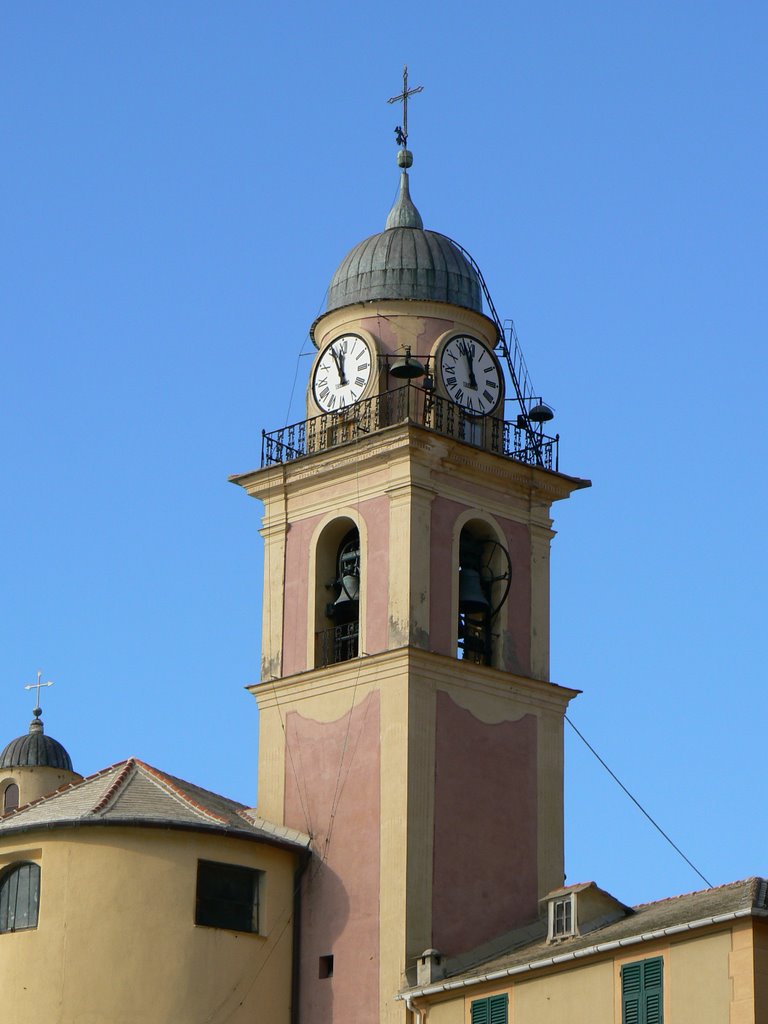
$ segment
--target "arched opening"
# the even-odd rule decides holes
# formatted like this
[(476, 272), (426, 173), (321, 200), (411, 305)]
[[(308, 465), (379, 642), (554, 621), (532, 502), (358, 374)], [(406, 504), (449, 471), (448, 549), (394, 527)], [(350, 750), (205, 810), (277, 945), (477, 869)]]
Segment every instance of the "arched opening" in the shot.
[(19, 789), (17, 783), (11, 782), (6, 785), (3, 794), (3, 815), (19, 807)]
[(341, 518), (328, 524), (319, 538), (316, 551), (316, 569), (315, 666), (320, 667), (349, 660), (358, 656), (360, 643), (361, 568), (362, 564), (360, 534), (357, 525), (349, 518)]
[(37, 927), (40, 895), (40, 869), (38, 865), (30, 862), (24, 862), (9, 866), (0, 876), (0, 933), (11, 932)]
[(457, 654), (460, 659), (483, 665), (494, 665), (495, 646), (499, 636), (497, 628), (498, 615), (508, 596), (511, 579), (511, 566), (508, 552), (498, 539), (490, 524), (480, 520), (475, 520), (466, 524), (461, 531), (459, 543), (459, 557)]

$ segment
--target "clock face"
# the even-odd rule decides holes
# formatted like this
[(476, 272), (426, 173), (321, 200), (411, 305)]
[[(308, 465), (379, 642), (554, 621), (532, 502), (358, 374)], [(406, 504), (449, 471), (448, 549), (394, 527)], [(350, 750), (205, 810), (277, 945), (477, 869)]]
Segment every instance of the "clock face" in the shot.
[(322, 351), (315, 368), (312, 389), (315, 402), (325, 412), (335, 412), (354, 404), (360, 399), (370, 380), (372, 369), (372, 356), (368, 345), (360, 336), (348, 334), (337, 338)]
[(485, 344), (467, 335), (461, 335), (450, 339), (443, 347), (439, 364), (442, 383), (449, 397), (467, 412), (476, 415), (490, 414), (498, 404), (502, 394), (500, 368), (495, 358)]

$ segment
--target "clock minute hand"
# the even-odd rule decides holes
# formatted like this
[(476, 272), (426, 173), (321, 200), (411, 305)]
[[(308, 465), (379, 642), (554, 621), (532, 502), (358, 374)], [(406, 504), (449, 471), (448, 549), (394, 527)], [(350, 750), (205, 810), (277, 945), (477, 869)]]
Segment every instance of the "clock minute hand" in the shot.
[(340, 384), (344, 386), (348, 385), (348, 381), (346, 377), (345, 370), (345, 356), (343, 352), (339, 352), (339, 364)]
[(463, 344), (462, 351), (467, 361), (469, 377), (468, 387), (473, 390), (478, 390), (477, 381), (474, 374), (473, 365), (473, 357), (470, 345), (465, 342)]

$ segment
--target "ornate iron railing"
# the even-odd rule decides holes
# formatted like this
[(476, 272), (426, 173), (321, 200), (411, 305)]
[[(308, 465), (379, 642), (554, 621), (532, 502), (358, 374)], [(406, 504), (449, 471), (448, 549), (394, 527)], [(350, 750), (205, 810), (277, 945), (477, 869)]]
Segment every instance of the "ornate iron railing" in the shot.
[(372, 397), (347, 408), (324, 414), (270, 432), (262, 431), (262, 466), (284, 463), (350, 442), (397, 423), (410, 422), (442, 435), (460, 440), (481, 449), (492, 451), (519, 462), (557, 470), (559, 461), (559, 435), (551, 438), (537, 430), (534, 437), (528, 425), (517, 421), (505, 421), (493, 416), (471, 415), (451, 401), (409, 382), (404, 386)]
[(335, 626), (316, 632), (316, 658), (315, 663), (316, 667), (322, 667), (350, 660), (358, 656), (359, 634), (359, 622), (352, 622), (343, 625)]

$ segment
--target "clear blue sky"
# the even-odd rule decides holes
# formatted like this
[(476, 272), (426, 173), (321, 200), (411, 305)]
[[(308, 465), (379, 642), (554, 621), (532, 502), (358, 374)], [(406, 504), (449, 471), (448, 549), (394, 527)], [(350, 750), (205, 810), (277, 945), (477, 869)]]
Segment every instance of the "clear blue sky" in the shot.
[[(86, 2), (5, 4), (0, 19), (2, 118), (2, 449), (0, 659), (3, 742), (26, 729), (33, 702), (23, 688), (39, 667), (57, 683), (44, 697), (45, 722), (85, 774), (130, 755), (249, 803), (255, 798), (257, 714), (243, 687), (258, 677), (261, 582), (260, 509), (226, 478), (259, 464), (260, 432), (300, 418), (309, 363), (307, 335), (335, 266), (353, 244), (382, 227), (397, 186), (393, 129), (399, 114), (384, 101), (398, 90), (403, 62), (426, 91), (411, 103), (412, 193), (427, 225), (461, 241), (481, 264), (502, 317), (514, 317), (535, 384), (557, 411), (562, 469), (595, 482), (557, 510), (552, 589), (553, 679), (585, 691), (572, 707), (572, 719), (713, 883), (768, 871), (768, 831), (762, 796), (765, 758), (766, 452), (766, 5), (756, 2), (420, 3)], [(700, 881), (656, 835), (577, 740), (567, 737), (568, 878), (592, 878), (629, 903), (697, 888)]]

